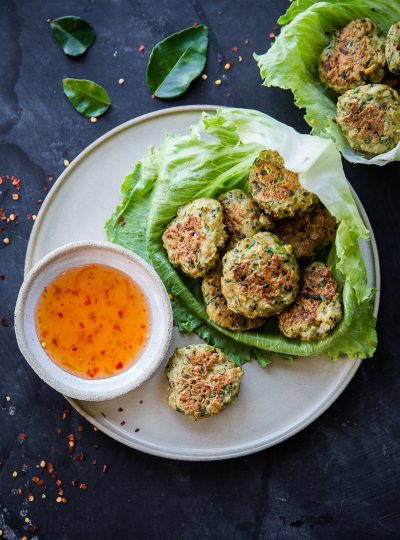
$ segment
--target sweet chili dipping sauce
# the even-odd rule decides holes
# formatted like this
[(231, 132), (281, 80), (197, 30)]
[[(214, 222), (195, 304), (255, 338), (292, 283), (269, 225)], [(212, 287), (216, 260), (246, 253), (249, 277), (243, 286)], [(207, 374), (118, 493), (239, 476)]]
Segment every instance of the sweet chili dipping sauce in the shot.
[(146, 297), (141, 289), (131, 278), (121, 271), (98, 263), (71, 268), (57, 276), (43, 291), (36, 306), (36, 332), (43, 347), (51, 360), (67, 371), (77, 376), (92, 379), (110, 377), (130, 367), (138, 357), (148, 338), (150, 325), (150, 312)]

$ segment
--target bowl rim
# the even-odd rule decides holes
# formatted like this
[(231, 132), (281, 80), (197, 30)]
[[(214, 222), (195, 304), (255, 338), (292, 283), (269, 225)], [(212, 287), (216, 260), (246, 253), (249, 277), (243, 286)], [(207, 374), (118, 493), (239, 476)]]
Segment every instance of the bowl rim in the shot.
[[(173, 318), (172, 309), (168, 293), (163, 282), (155, 270), (142, 257), (123, 247), (107, 241), (93, 241), (89, 240), (68, 243), (48, 253), (33, 266), (26, 276), (19, 291), (14, 313), (14, 329), (19, 348), (24, 358), (39, 377), (55, 390), (71, 398), (89, 401), (101, 401), (115, 398), (137, 388), (152, 376), (165, 358), (171, 341), (173, 326)], [(126, 258), (138, 265), (144, 271), (161, 294), (160, 300), (162, 305), (164, 326), (164, 336), (160, 344), (160, 350), (154, 362), (141, 371), (132, 376), (132, 370), (136, 367), (137, 362), (117, 376), (125, 377), (125, 383), (116, 388), (113, 384), (115, 377), (108, 377), (92, 381), (73, 375), (55, 363), (58, 369), (67, 374), (66, 382), (59, 379), (50, 374), (48, 369), (29, 346), (25, 330), (25, 307), (30, 292), (36, 280), (43, 272), (69, 253), (74, 253), (88, 249), (98, 250), (115, 254)], [(104, 264), (115, 267), (111, 259)], [(153, 328), (161, 335), (160, 326), (158, 325)], [(87, 383), (96, 382), (91, 389)], [(69, 376), (74, 378), (74, 384), (69, 380)], [(98, 381), (103, 384), (100, 390)], [(82, 388), (78, 385), (82, 380)], [(87, 264), (91, 264), (89, 259)]]

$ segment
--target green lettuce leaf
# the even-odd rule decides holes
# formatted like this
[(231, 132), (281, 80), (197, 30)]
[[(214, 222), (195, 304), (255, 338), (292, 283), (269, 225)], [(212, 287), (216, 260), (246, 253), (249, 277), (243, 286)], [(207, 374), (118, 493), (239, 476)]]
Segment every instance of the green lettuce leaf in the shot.
[[(328, 355), (336, 359), (341, 353), (364, 358), (372, 353), (376, 345), (375, 322), (372, 312), (373, 296), (359, 244), (368, 240), (368, 232), (363, 223), (343, 172), (340, 156), (332, 141), (302, 134), (260, 112), (241, 109), (220, 109), (215, 115), (203, 114), (202, 120), (192, 128), (188, 135), (178, 136), (167, 135), (158, 149), (149, 151), (121, 187), (125, 198), (106, 225), (108, 238), (134, 251), (150, 261), (171, 294), (175, 321), (183, 332), (195, 332), (206, 341), (221, 348), (239, 364), (256, 357), (261, 365), (268, 365), (271, 352), (289, 356)], [(162, 244), (162, 235), (167, 225), (174, 217), (179, 207), (199, 197), (217, 197), (227, 190), (239, 187), (246, 189), (246, 179), (255, 158), (265, 148), (277, 150), (283, 157), (288, 168), (299, 173), (299, 178), (304, 187), (315, 193), (339, 222), (335, 243), (329, 258), (329, 263), (343, 287), (344, 318), (332, 334), (323, 341), (306, 343), (286, 338), (280, 334), (276, 321), (272, 317), (259, 331), (235, 332), (217, 326), (208, 318), (201, 294), (199, 280), (193, 280), (182, 274), (171, 265)]]
[(267, 52), (262, 55), (254, 55), (259, 67), (265, 86), (273, 86), (292, 90), (296, 106), (306, 109), (305, 119), (311, 127), (314, 134), (332, 139), (345, 158), (352, 162), (381, 165), (400, 160), (400, 144), (390, 151), (370, 159), (354, 152), (348, 144), (335, 120), (336, 116), (336, 101), (333, 95), (320, 84), (317, 68), (319, 55), (329, 40), (329, 34), (333, 29), (341, 28), (354, 19), (367, 17), (373, 20), (386, 32), (392, 24), (400, 19), (400, 2), (391, 0), (382, 0), (378, 3), (374, 0), (297, 0), (278, 21), (283, 27), (281, 33)]

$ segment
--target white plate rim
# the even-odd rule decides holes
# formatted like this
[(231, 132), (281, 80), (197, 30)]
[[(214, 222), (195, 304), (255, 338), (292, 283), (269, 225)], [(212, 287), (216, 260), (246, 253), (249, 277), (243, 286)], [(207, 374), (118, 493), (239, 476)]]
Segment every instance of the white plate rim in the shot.
[[(156, 448), (141, 441), (136, 442), (125, 438), (107, 426), (107, 422), (102, 418), (97, 419), (85, 411), (76, 400), (64, 396), (71, 406), (76, 410), (89, 422), (110, 437), (127, 446), (146, 453), (160, 457), (186, 461), (214, 461), (245, 456), (265, 449), (280, 443), (301, 431), (325, 412), (341, 394), (354, 376), (362, 361), (358, 358), (342, 383), (329, 394), (322, 406), (311, 412), (298, 423), (276, 437), (267, 441), (256, 442), (243, 448), (237, 447), (233, 450), (225, 449), (199, 454), (188, 454), (176, 453)], [(215, 112), (221, 106), (209, 105), (188, 105), (184, 106), (172, 107), (144, 114), (123, 123), (107, 132), (87, 146), (66, 168), (57, 179), (41, 207), (32, 229), (28, 244), (25, 260), (24, 274), (25, 276), (33, 265), (32, 261), (35, 248), (40, 232), (41, 223), (45, 220), (46, 213), (58, 191), (67, 179), (72, 170), (91, 152), (118, 133), (155, 118), (189, 112)], [(381, 277), (378, 251), (372, 227), (361, 201), (351, 186), (350, 187), (365, 225), (368, 229), (370, 234), (370, 245), (373, 259), (376, 295), (375, 293), (374, 314), (376, 318), (378, 312), (380, 299)]]

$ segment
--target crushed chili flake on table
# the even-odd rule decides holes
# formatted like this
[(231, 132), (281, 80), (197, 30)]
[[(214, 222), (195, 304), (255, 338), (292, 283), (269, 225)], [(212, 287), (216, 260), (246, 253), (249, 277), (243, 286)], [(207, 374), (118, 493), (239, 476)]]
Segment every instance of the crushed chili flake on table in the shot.
[(81, 490), (85, 490), (87, 489), (87, 485), (85, 483), (81, 483), (80, 482), (79, 487)]
[(137, 49), (139, 52), (144, 53), (145, 49), (145, 46), (142, 44), (140, 44)]
[(109, 465), (105, 464), (104, 463), (102, 470), (103, 474), (104, 472), (105, 474), (109, 472)]

